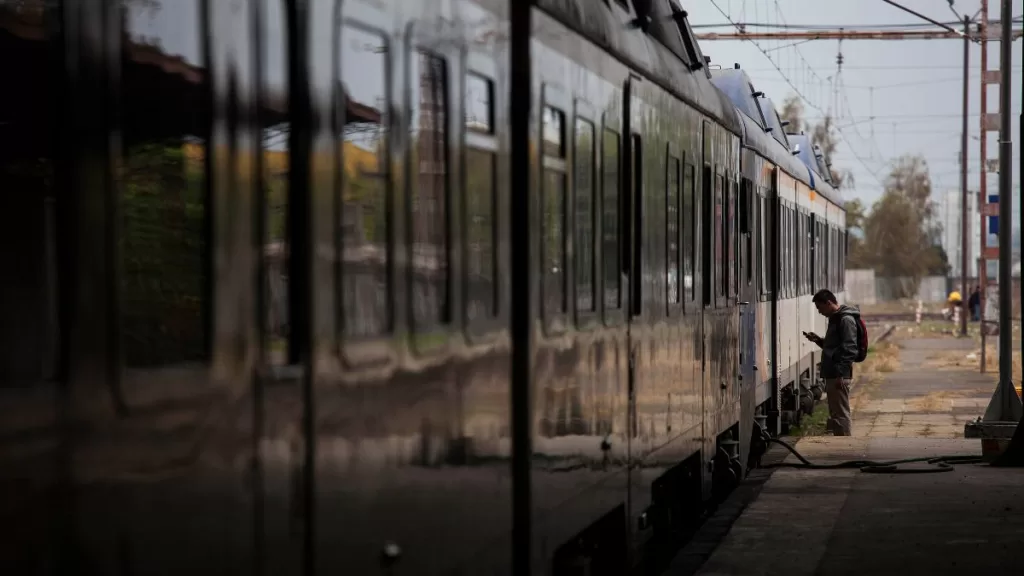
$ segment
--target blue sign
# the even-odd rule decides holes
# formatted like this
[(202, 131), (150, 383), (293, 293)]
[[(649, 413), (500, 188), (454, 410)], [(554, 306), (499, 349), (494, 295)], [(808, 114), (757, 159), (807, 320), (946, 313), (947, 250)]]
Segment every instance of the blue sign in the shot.
[[(988, 233), (991, 235), (998, 235), (998, 216), (989, 216), (988, 229)], [(988, 204), (998, 205), (999, 199), (999, 195), (988, 195)]]

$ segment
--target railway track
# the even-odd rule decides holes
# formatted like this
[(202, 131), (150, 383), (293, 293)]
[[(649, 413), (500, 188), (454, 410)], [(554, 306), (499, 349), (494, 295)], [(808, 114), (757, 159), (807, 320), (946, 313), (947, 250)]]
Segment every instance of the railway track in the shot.
[[(873, 314), (863, 314), (862, 317), (865, 323), (902, 322), (916, 322), (916, 313), (911, 312), (909, 313), (895, 313)], [(945, 316), (942, 313), (935, 312), (931, 313), (921, 313), (921, 321), (930, 320), (944, 320)]]

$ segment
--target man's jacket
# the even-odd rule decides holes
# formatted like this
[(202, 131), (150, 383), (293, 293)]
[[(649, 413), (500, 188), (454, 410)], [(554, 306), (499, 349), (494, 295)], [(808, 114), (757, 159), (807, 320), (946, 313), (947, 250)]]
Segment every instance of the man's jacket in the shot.
[(853, 360), (857, 357), (858, 347), (857, 338), (858, 330), (857, 323), (860, 315), (859, 311), (843, 304), (839, 310), (828, 318), (828, 328), (822, 344), (821, 374), (822, 378), (852, 378)]

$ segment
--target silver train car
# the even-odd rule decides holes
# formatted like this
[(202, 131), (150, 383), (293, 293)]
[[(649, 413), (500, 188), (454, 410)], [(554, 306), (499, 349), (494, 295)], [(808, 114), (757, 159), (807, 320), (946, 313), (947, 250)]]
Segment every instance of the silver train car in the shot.
[(841, 284), (842, 203), (758, 118), (719, 88), (677, 0), (373, 0), (53, 0), (0, 4), (0, 68), (10, 80), (0, 94), (0, 181), (10, 201), (0, 215), (7, 274), (0, 286), (4, 328), (0, 353), (0, 566), (5, 574), (553, 574), (649, 572), (744, 475), (763, 449), (757, 426), (780, 432), (814, 381), (814, 351), (802, 345), (798, 330), (816, 325), (810, 289)]
[[(747, 345), (754, 357), (750, 367), (756, 386), (752, 403), (759, 422), (773, 434), (783, 433), (811, 411), (824, 392), (824, 383), (819, 376), (820, 350), (801, 336), (803, 331), (824, 334), (828, 323), (817, 312), (810, 298), (822, 287), (834, 292), (842, 303), (844, 297), (845, 219), (841, 201), (823, 157), (806, 135), (788, 134), (770, 99), (755, 88), (748, 75), (737, 65), (731, 69), (713, 69), (713, 82), (731, 99), (744, 123), (741, 170), (754, 198), (754, 238), (762, 240), (747, 246), (757, 263), (747, 269), (751, 283), (756, 279), (757, 290), (750, 293), (750, 318), (744, 321), (756, 336), (756, 342)], [(772, 298), (773, 286), (777, 286), (778, 297)], [(778, 232), (770, 227), (777, 222)]]

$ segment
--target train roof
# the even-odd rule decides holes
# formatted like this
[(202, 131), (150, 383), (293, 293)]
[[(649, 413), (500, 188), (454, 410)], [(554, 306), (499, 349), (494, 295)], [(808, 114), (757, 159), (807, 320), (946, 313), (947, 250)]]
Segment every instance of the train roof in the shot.
[[(650, 0), (646, 2), (596, 2), (592, 0), (537, 0), (536, 4), (540, 9), (598, 46), (691, 106), (710, 117), (735, 134), (740, 134), (742, 129), (732, 104), (711, 82), (706, 62), (684, 12), (674, 0)], [(637, 9), (647, 11), (637, 15)], [(641, 30), (637, 22), (643, 22)]]
[(809, 135), (805, 134), (788, 134), (788, 138), (795, 147), (799, 147), (799, 151), (796, 156), (806, 165), (811, 172), (813, 181), (812, 186), (816, 192), (824, 196), (828, 200), (840, 207), (844, 205), (841, 196), (831, 180), (831, 171), (825, 158), (820, 153), (820, 148), (813, 144)]
[(785, 128), (771, 99), (767, 97), (758, 98), (758, 103), (767, 124), (767, 128), (770, 134), (781, 144), (788, 150), (792, 150), (792, 146), (788, 139)]
[(764, 116), (753, 85), (746, 72), (740, 69), (717, 69), (712, 71), (713, 82), (733, 103), (743, 123), (743, 146), (753, 150), (765, 158), (779, 166), (790, 175), (813, 187), (810, 171), (807, 165), (795, 158), (788, 148), (769, 132), (769, 125)]

